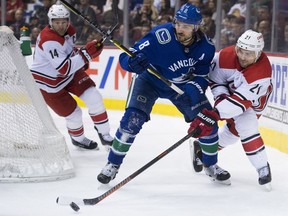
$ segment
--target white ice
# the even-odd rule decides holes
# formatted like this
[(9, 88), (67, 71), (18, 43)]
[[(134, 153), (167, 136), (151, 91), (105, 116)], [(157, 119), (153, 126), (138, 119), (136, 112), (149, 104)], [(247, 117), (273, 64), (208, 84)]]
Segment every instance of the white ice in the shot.
[[(65, 135), (75, 167), (76, 177), (67, 180), (42, 183), (0, 183), (0, 216), (70, 216), (75, 215), (92, 216), (176, 216), (269, 216), (284, 216), (288, 215), (288, 155), (270, 147), (266, 147), (272, 172), (272, 191), (268, 192), (258, 185), (257, 174), (242, 150), (240, 143), (227, 148), (219, 153), (219, 165), (231, 172), (231, 186), (221, 185), (211, 182), (203, 172), (197, 174), (193, 171), (189, 151), (189, 142), (187, 141), (122, 187), (94, 206), (80, 206), (80, 210), (77, 214), (68, 206), (57, 205), (55, 201), (58, 196), (70, 196), (80, 198), (91, 198), (99, 196), (109, 190), (108, 186), (101, 186), (95, 178), (107, 161), (107, 153), (103, 147), (98, 151), (84, 151), (72, 146), (66, 131), (64, 119), (58, 117), (52, 113), (54, 119), (59, 130)], [(188, 126), (182, 118), (157, 115), (153, 114), (150, 121), (145, 124), (126, 157), (115, 180), (110, 183), (110, 187), (114, 186), (140, 168), (186, 135)], [(112, 135), (117, 130), (123, 111), (108, 111)], [(99, 141), (88, 115), (84, 110), (85, 131), (88, 137)]]

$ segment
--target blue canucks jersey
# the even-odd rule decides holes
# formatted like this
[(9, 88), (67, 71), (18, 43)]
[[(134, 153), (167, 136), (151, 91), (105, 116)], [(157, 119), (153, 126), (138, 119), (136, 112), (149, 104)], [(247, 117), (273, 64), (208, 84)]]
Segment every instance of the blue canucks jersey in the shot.
[[(137, 42), (130, 49), (136, 56), (139, 52), (145, 54), (149, 61), (161, 75), (182, 89), (184, 93), (180, 95), (167, 84), (148, 71), (141, 71), (141, 67), (139, 67), (138, 75), (133, 77), (127, 97), (126, 108), (113, 142), (108, 158), (109, 162), (118, 166), (122, 163), (125, 156), (145, 122), (149, 121), (151, 112), (154, 105), (158, 98), (168, 99), (183, 115), (186, 122), (191, 122), (197, 115), (201, 111), (205, 108), (212, 109), (211, 105), (205, 94), (208, 84), (208, 75), (215, 52), (215, 48), (212, 42), (208, 39), (204, 33), (198, 31), (193, 34), (193, 42), (190, 46), (185, 46), (178, 41), (173, 23), (165, 23), (154, 28), (146, 35)], [(201, 22), (201, 15), (197, 8), (187, 2), (177, 13), (185, 18), (189, 19), (193, 16), (193, 23), (195, 12)], [(126, 53), (122, 53), (119, 57), (120, 64), (123, 69), (133, 72), (129, 65), (130, 56)], [(217, 149), (217, 143), (218, 137), (216, 133), (217, 127), (211, 137), (205, 137), (205, 142), (210, 147)], [(211, 155), (211, 162), (217, 161), (217, 155)], [(142, 65), (136, 58), (136, 62), (145, 69), (146, 64)], [(103, 174), (98, 175), (102, 181)], [(108, 177), (108, 181), (114, 178)]]
[[(141, 52), (145, 54), (149, 60), (150, 63), (166, 78), (178, 86), (185, 83), (197, 77), (197, 81), (204, 91), (207, 89), (208, 83), (206, 79), (209, 72), (209, 68), (215, 52), (215, 48), (214, 45), (209, 38), (207, 38), (205, 34), (196, 33), (196, 38), (191, 46), (185, 46), (178, 41), (172, 23), (165, 23), (154, 28), (145, 36), (138, 41), (129, 49), (134, 53)], [(128, 64), (129, 56), (125, 53), (120, 54), (120, 63), (122, 67), (128, 71), (132, 71)], [(146, 71), (140, 75), (144, 76), (152, 82), (158, 82), (161, 86), (163, 82), (153, 75)]]

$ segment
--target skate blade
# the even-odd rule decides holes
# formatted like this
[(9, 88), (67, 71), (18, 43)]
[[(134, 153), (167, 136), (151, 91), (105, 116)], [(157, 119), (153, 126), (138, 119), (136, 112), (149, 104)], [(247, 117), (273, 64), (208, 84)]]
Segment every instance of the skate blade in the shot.
[(230, 179), (229, 179), (222, 181), (218, 180), (214, 178), (209, 177), (211, 178), (210, 179), (211, 181), (219, 184), (224, 185), (230, 186), (231, 184), (231, 183)]
[(112, 146), (107, 145), (103, 145), (106, 152), (109, 152), (111, 147)]
[(103, 184), (99, 182), (98, 188), (96, 189), (101, 190), (108, 190), (112, 188), (112, 187), (109, 183), (107, 184)]
[(267, 183), (263, 185), (261, 185), (261, 186), (264, 190), (268, 192), (272, 191), (272, 185), (270, 181), (269, 183)]
[(99, 151), (100, 149), (98, 146), (94, 149), (87, 149), (77, 146), (74, 145), (78, 152), (79, 151), (84, 151), (82, 152), (89, 151)]

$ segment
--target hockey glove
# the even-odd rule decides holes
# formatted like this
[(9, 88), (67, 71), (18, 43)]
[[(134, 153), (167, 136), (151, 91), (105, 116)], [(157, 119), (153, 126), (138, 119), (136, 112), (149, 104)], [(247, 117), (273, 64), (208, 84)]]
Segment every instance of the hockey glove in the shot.
[(103, 49), (103, 44), (98, 42), (97, 40), (93, 40), (85, 45), (85, 47), (83, 47), (79, 50), (79, 54), (81, 55), (85, 62), (86, 63), (90, 61), (94, 58), (100, 55)]
[(138, 74), (139, 74), (146, 70), (149, 66), (148, 58), (147, 58), (145, 54), (141, 53), (138, 53), (136, 56), (132, 57), (129, 58), (128, 62), (129, 66), (132, 70), (134, 72)]
[[(205, 108), (200, 112), (198, 114), (195, 119), (191, 122), (190, 127), (188, 130), (188, 132), (189, 134), (193, 132), (194, 133), (193, 136), (195, 138), (199, 138), (205, 136), (207, 136), (211, 134), (214, 128), (217, 124), (217, 121), (221, 119), (220, 118), (218, 111), (216, 109), (210, 110), (209, 110)], [(196, 134), (195, 132), (196, 130)]]
[(178, 98), (178, 99), (183, 100), (189, 103), (192, 107), (204, 100), (206, 100), (205, 93), (205, 92), (198, 83), (197, 83), (193, 81), (189, 81), (189, 82), (185, 84), (184, 89), (184, 94), (180, 95)]

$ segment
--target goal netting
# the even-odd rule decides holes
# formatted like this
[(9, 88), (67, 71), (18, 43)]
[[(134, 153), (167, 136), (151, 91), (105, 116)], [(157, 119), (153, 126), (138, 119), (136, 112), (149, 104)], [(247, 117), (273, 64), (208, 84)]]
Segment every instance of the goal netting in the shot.
[(19, 41), (14, 36), (12, 31), (7, 26), (0, 26), (0, 182), (23, 182), (46, 181), (57, 180), (69, 178), (74, 176), (74, 170), (72, 161), (64, 137), (58, 130), (55, 125), (44, 100), (30, 72), (25, 59), (21, 53)]

